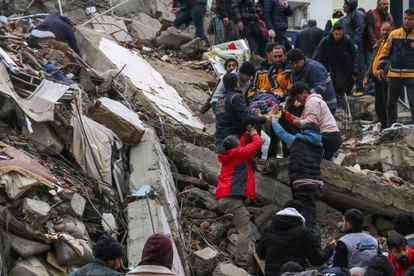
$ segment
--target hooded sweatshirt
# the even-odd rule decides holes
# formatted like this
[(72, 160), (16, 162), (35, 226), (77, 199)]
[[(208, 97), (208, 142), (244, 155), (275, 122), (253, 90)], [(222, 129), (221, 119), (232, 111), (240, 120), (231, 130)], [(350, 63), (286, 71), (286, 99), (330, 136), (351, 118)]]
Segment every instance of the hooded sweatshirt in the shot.
[(334, 251), (328, 249), (322, 250), (318, 238), (314, 236), (310, 230), (304, 226), (305, 219), (295, 208), (287, 208), (280, 211), (273, 216), (271, 226), (265, 231), (257, 245), (256, 250), (259, 257), (266, 261), (265, 276), (276, 276), (280, 275), (280, 267), (287, 262), (292, 261), (296, 262), (306, 268), (307, 260), (314, 266), (318, 266), (328, 261)]
[(341, 21), (344, 26), (345, 30), (345, 34), (349, 35), (352, 40), (357, 46), (358, 50), (362, 51), (364, 44), (364, 37), (365, 21), (364, 16), (357, 11), (358, 4), (358, 0), (345, 0), (349, 7), (349, 10), (346, 16), (341, 19)]

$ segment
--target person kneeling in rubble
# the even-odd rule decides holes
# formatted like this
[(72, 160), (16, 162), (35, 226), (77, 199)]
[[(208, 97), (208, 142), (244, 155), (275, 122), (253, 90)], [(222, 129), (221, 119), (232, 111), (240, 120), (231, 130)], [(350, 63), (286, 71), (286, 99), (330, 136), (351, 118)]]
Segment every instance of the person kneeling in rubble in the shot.
[(215, 196), (219, 204), (223, 209), (225, 214), (233, 214), (232, 221), (238, 232), (235, 261), (238, 266), (248, 270), (252, 254), (254, 253), (254, 246), (252, 234), (250, 226), (250, 215), (246, 208), (245, 201), (247, 199), (256, 200), (256, 189), (254, 175), (254, 169), (251, 160), (261, 148), (261, 138), (258, 134), (256, 129), (252, 128), (248, 132), (244, 132), (240, 139), (235, 135), (228, 136), (223, 141), (224, 153), (218, 155), (218, 159), (222, 165), (220, 174), (217, 185)]
[(293, 198), (299, 201), (305, 206), (304, 213), (306, 220), (306, 225), (313, 233), (316, 237), (320, 238), (320, 231), (316, 221), (316, 203), (321, 196), (323, 184), (320, 174), (320, 166), (323, 154), (322, 137), (316, 124), (310, 123), (304, 125), (301, 132), (294, 135), (290, 134), (280, 125), (276, 116), (274, 116), (272, 125), (274, 133), (285, 143), (290, 146), (291, 144), (288, 169), (289, 176), (291, 183)]
[(333, 254), (336, 244), (336, 240), (330, 240), (325, 249), (321, 248), (320, 242), (305, 225), (305, 219), (301, 213), (306, 209), (298, 200), (289, 200), (284, 204), (283, 209), (278, 212), (273, 216), (271, 224), (265, 231), (257, 245), (256, 251), (260, 259), (266, 260), (265, 271), (265, 276), (279, 276), (282, 266), (288, 262), (295, 262), (299, 264), (303, 267), (307, 267), (307, 260), (314, 266), (319, 266), (327, 262)]
[(122, 245), (118, 241), (107, 235), (102, 235), (99, 239), (96, 244), (94, 251), (94, 255), (95, 259), (89, 264), (85, 266), (70, 274), (70, 276), (99, 276), (120, 276), (125, 274), (116, 271), (121, 268), (121, 259), (124, 255)]
[(142, 253), (142, 257), (141, 261), (138, 266), (135, 270), (128, 273), (125, 275), (143, 275), (172, 276), (177, 275), (171, 271), (173, 263), (173, 249), (172, 242), (169, 236), (161, 233), (157, 233), (149, 237), (145, 243)]
[(78, 55), (80, 55), (80, 51), (78, 47), (77, 42), (74, 31), (74, 26), (72, 21), (67, 17), (56, 14), (49, 14), (39, 25), (32, 30), (27, 42), (30, 47), (35, 48), (49, 47), (57, 49), (57, 50), (66, 51), (70, 50), (70, 48)]

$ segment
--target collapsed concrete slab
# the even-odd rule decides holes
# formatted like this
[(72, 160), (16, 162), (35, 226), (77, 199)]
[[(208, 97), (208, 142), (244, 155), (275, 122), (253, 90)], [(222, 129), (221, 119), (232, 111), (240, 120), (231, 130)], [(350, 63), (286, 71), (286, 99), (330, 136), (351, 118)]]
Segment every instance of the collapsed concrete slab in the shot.
[(145, 185), (149, 185), (152, 190), (151, 195), (155, 195), (155, 199), (150, 199), (140, 198), (128, 205), (128, 258), (131, 265), (136, 265), (141, 259), (141, 255), (142, 249), (147, 238), (155, 232), (164, 232), (173, 236), (175, 243), (174, 270), (177, 274), (182, 275), (188, 274), (186, 262), (184, 256), (182, 240), (178, 218), (178, 206), (174, 181), (172, 175), (170, 166), (157, 137), (153, 129), (146, 129), (142, 141), (139, 145), (132, 147), (130, 155), (130, 172), (129, 189), (131, 192), (136, 191)]
[(201, 135), (204, 125), (200, 120), (192, 116), (192, 112), (185, 104), (180, 96), (175, 89), (165, 82), (164, 78), (142, 57), (138, 53), (127, 49), (119, 45), (107, 36), (98, 33), (81, 27), (78, 31), (78, 38), (80, 46), (84, 49), (87, 61), (100, 71), (105, 71), (111, 68), (123, 69), (122, 74), (128, 79), (128, 83), (125, 95), (129, 97), (140, 106), (146, 108), (155, 122), (161, 124), (164, 128), (174, 132), (187, 133), (193, 139), (195, 135)]

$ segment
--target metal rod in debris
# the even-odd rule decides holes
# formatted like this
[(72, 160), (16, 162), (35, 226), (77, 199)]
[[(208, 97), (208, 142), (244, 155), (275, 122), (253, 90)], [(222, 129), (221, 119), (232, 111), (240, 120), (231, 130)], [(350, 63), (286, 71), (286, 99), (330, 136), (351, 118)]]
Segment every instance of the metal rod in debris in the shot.
[(61, 0), (58, 0), (59, 10), (61, 16), (63, 16), (63, 11), (62, 7)]
[(126, 0), (122, 2), (101, 13), (93, 17), (80, 25), (80, 26), (84, 26), (89, 23), (96, 19), (97, 18), (108, 13), (122, 5), (130, 1), (131, 0)]
[(153, 233), (154, 234), (156, 233), (155, 230), (153, 219), (151, 211), (148, 197), (148, 193), (146, 191), (145, 193), (145, 197), (147, 204), (148, 209), (150, 217), (151, 224)]

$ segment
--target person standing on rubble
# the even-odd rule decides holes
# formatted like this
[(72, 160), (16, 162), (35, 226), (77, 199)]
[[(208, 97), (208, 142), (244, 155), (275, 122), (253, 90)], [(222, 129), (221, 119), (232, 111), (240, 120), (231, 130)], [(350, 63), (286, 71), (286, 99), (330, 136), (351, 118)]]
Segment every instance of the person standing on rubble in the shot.
[(286, 0), (264, 0), (263, 15), (266, 25), (269, 31), (269, 36), (275, 40), (275, 42), (281, 45), (284, 45), (285, 35), (288, 28), (288, 17), (292, 16), (293, 12), (289, 4)]
[[(194, 112), (192, 115), (195, 117), (201, 118), (202, 116), (210, 110), (211, 106), (211, 102), (212, 98), (219, 86), (222, 86), (222, 78), (220, 78), (220, 80), (216, 87), (214, 91), (199, 110)], [(225, 60), (224, 65), (224, 66), (226, 73), (230, 73), (234, 71), (237, 72), (239, 67), (239, 64), (236, 58), (229, 58)], [(245, 93), (247, 91), (248, 87), (246, 87), (246, 89)]]
[(282, 266), (288, 262), (296, 262), (299, 266), (306, 267), (308, 262), (314, 266), (319, 266), (327, 262), (333, 254), (336, 244), (335, 240), (330, 240), (325, 249), (322, 249), (320, 242), (305, 225), (305, 219), (302, 213), (306, 208), (298, 200), (288, 200), (280, 211), (273, 215), (271, 225), (265, 231), (258, 243), (256, 249), (257, 254), (259, 258), (266, 261), (265, 266), (265, 276), (279, 276)]
[(58, 50), (67, 51), (71, 49), (78, 55), (80, 55), (80, 51), (78, 47), (77, 42), (74, 31), (74, 25), (72, 21), (67, 17), (56, 14), (49, 14), (39, 25), (32, 30), (30, 35), (28, 39), (28, 46), (35, 48), (50, 47)]
[(93, 262), (81, 268), (70, 274), (70, 276), (83, 276), (87, 275), (106, 276), (121, 276), (125, 274), (117, 271), (121, 268), (121, 259), (124, 255), (122, 246), (119, 242), (108, 235), (102, 235), (98, 240), (95, 246), (94, 251), (94, 258)]
[(195, 27), (196, 31), (195, 38), (199, 38), (205, 43), (205, 47), (209, 45), (208, 41), (207, 36), (204, 30), (204, 19), (206, 12), (207, 0), (173, 0), (173, 8), (172, 12), (176, 14), (176, 18), (173, 23), (174, 27), (178, 28), (182, 25), (187, 25), (192, 21)]
[[(320, 165), (322, 160), (323, 152), (322, 137), (316, 124), (311, 122), (303, 126), (301, 132), (293, 135), (285, 131), (278, 121), (277, 116), (273, 116), (272, 126), (274, 133), (285, 143), (290, 146), (289, 164), (288, 167), (289, 178), (291, 183), (293, 199), (300, 201), (305, 206), (303, 213), (306, 220), (306, 226), (310, 229), (314, 236), (320, 239), (320, 230), (316, 221), (316, 203), (321, 197), (323, 185), (320, 174)], [(297, 89), (302, 89), (301, 82), (293, 85), (292, 90)]]
[(262, 125), (267, 122), (271, 122), (271, 115), (266, 116), (257, 116), (249, 114), (245, 100), (240, 90), (239, 79), (237, 75), (232, 73), (227, 73), (223, 78), (223, 82), (225, 89), (224, 95), (221, 96), (217, 101), (215, 110), (216, 112), (216, 149), (219, 154), (223, 151), (223, 140), (230, 135), (235, 135), (239, 137), (243, 134), (249, 125), (258, 126)]
[(260, 28), (259, 21), (258, 17), (256, 13), (255, 0), (227, 0), (231, 2), (232, 18), (236, 24), (236, 26), (240, 32), (240, 38), (244, 38), (248, 41), (251, 51), (257, 55), (264, 56), (264, 52), (267, 41), (265, 37)]
[[(231, 135), (226, 137), (223, 141), (223, 151), (218, 155), (218, 159), (221, 164), (221, 170), (216, 189), (215, 197), (219, 204), (223, 209), (225, 214), (233, 214), (232, 223), (236, 227), (238, 234), (235, 255), (235, 261), (237, 265), (249, 272), (254, 251), (254, 245), (252, 233), (250, 226), (250, 215), (246, 207), (245, 202), (247, 199), (256, 200), (256, 188), (254, 176), (254, 168), (252, 163), (252, 159), (257, 154), (261, 147), (262, 141), (255, 128), (251, 127), (249, 131), (244, 131), (243, 135), (239, 139), (237, 135)], [(225, 76), (234, 76), (233, 74), (229, 74)]]
[(172, 241), (170, 237), (166, 235), (161, 233), (157, 233), (150, 236), (145, 243), (142, 253), (142, 257), (141, 261), (136, 269), (126, 274), (126, 275), (145, 276), (149, 275), (164, 276), (175, 276), (176, 274), (171, 270), (173, 265), (173, 254), (174, 256)]
[(302, 129), (306, 124), (313, 123), (317, 125), (322, 135), (322, 141), (324, 153), (323, 157), (328, 160), (332, 158), (333, 154), (338, 150), (342, 143), (341, 135), (335, 119), (332, 114), (327, 105), (320, 95), (312, 92), (307, 83), (301, 82), (294, 83), (289, 92), (289, 97), (288, 101), (292, 101), (299, 100), (304, 106), (304, 110), (300, 118), (297, 117), (288, 111), (284, 111), (284, 117), (286, 121)]
[[(411, 117), (411, 123), (414, 123), (414, 8), (409, 8), (404, 13), (403, 22), (402, 27), (391, 32), (387, 40), (385, 45), (380, 54), (381, 56), (380, 61), (377, 67), (377, 78), (381, 80), (387, 77), (388, 81), (387, 108), (387, 128), (397, 121), (397, 103), (402, 90), (405, 86), (407, 90), (407, 95), (410, 107)], [(384, 69), (389, 65), (389, 70), (386, 77)]]
[(357, 209), (349, 209), (344, 213), (343, 220), (343, 230), (347, 233), (338, 240), (333, 261), (333, 266), (350, 269), (356, 267), (366, 268), (373, 257), (381, 253), (377, 240), (372, 236), (362, 231), (364, 219), (363, 213)]
[[(391, 23), (385, 21), (381, 28), (382, 38), (378, 41), (374, 47), (373, 58), (365, 75), (363, 83), (364, 87), (368, 87), (369, 79), (374, 78), (375, 82), (375, 109), (378, 119), (381, 124), (381, 128), (384, 129), (387, 125), (387, 104), (388, 82), (386, 79), (377, 79), (377, 69), (383, 48), (385, 47), (387, 39), (389, 35), (393, 29)], [(385, 70), (388, 71), (388, 65)]]

